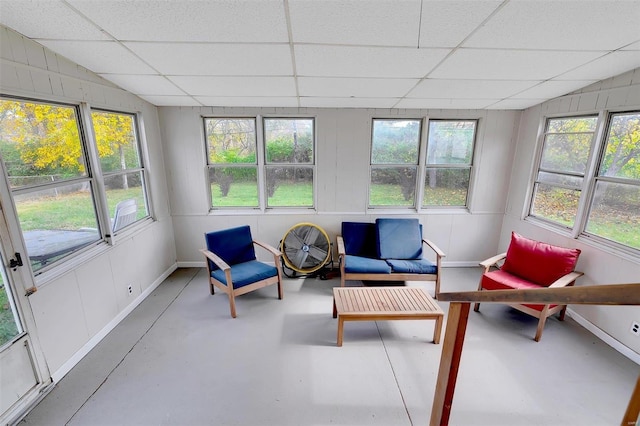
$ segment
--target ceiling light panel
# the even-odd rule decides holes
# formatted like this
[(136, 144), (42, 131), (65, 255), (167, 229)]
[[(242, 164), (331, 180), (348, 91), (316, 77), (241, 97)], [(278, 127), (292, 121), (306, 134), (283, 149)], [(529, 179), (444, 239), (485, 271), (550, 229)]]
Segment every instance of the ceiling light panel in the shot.
[(203, 76), (172, 76), (168, 78), (188, 93), (195, 96), (246, 96), (250, 97), (271, 96), (283, 97), (296, 96), (295, 87), (295, 83), (293, 77), (225, 77)]
[(604, 1), (511, 1), (503, 8), (466, 42), (464, 46), (475, 47), (492, 47), (538, 49), (591, 50), (610, 50), (617, 49), (627, 44), (629, 40), (639, 39), (638, 24), (640, 17), (640, 1)]
[[(178, 43), (151, 43), (132, 42), (124, 44), (163, 74), (174, 75), (285, 75), (293, 75), (291, 55), (289, 46), (284, 44), (274, 45), (242, 44)], [(166, 52), (171, 52), (170, 56)]]
[(10, 0), (1, 0), (0, 5), (0, 23), (11, 28), (32, 39), (54, 39), (77, 40), (107, 40), (111, 38), (101, 32), (99, 28), (86, 20), (62, 2), (51, 0), (38, 1)]
[(381, 77), (404, 78), (421, 78), (426, 74), (449, 53), (448, 49), (385, 48), (381, 47), (353, 47), (306, 45), (296, 45), (295, 50), (297, 73), (301, 76), (338, 77)]
[(103, 0), (93, 1), (67, 0), (75, 7), (118, 39), (125, 40), (156, 41), (249, 42), (288, 42), (288, 36), (283, 2), (279, 0), (239, 1), (228, 0), (214, 1), (162, 1), (140, 0), (109, 1)]
[(346, 97), (403, 97), (419, 80), (417, 79), (390, 79), (368, 78), (333, 78), (311, 77), (298, 77), (298, 84), (300, 96)]
[(420, 18), (420, 0), (405, 0), (400, 2), (392, 0), (380, 0), (369, 2), (362, 2), (361, 0), (349, 1), (316, 2), (305, 0), (289, 0), (289, 7), (293, 39), (295, 43), (317, 43), (347, 45), (404, 46), (417, 46)]
[(102, 77), (116, 84), (122, 88), (132, 93), (139, 95), (186, 95), (183, 91), (178, 88), (171, 82), (163, 76), (151, 75), (134, 75), (112, 74), (101, 74)]
[(509, 80), (462, 80), (440, 79), (428, 79), (423, 81), (408, 94), (407, 97), (414, 98), (445, 98), (466, 99), (473, 98), (498, 99), (505, 98), (542, 82), (527, 80), (523, 81)]
[(155, 71), (117, 42), (109, 41), (66, 41), (42, 40), (38, 42), (57, 53), (96, 73), (149, 74), (158, 74)]
[(488, 16), (495, 11), (502, 1), (483, 1), (479, 2), (463, 1), (423, 1), (421, 26), (420, 31), (420, 47), (455, 47), (477, 28)]

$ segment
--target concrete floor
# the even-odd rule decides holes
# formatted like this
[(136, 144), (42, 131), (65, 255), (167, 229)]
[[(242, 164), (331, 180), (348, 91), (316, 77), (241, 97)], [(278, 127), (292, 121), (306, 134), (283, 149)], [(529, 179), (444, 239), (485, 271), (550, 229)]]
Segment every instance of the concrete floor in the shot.
[[(431, 344), (434, 321), (346, 322), (343, 347), (336, 347), (337, 320), (332, 318), (332, 287), (339, 286), (339, 280), (286, 279), (284, 300), (278, 300), (275, 285), (237, 298), (238, 318), (230, 318), (227, 297), (219, 292), (210, 296), (205, 269), (178, 269), (148, 297), (91, 352), (19, 423), (26, 425), (427, 425), (429, 421), (442, 344)], [(502, 305), (483, 305), (480, 314), (471, 312), (450, 422), (455, 425), (619, 425), (639, 372), (639, 366), (614, 350), (569, 318), (562, 322), (550, 317), (540, 343), (533, 342), (537, 320)], [(476, 289), (479, 268), (446, 268), (443, 272), (442, 291)], [(424, 287), (433, 292), (432, 283), (407, 283)], [(440, 303), (446, 313), (449, 304)]]

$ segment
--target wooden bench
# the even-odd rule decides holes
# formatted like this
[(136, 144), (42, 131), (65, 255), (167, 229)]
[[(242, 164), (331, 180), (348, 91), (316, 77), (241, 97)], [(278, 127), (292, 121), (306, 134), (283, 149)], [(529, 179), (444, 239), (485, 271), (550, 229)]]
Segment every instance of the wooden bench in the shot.
[(333, 317), (338, 319), (337, 346), (342, 346), (343, 338), (343, 327), (345, 321), (409, 320), (435, 319), (436, 323), (434, 328), (433, 343), (439, 344), (444, 314), (442, 310), (428, 293), (424, 289), (416, 287), (335, 287), (333, 291)]

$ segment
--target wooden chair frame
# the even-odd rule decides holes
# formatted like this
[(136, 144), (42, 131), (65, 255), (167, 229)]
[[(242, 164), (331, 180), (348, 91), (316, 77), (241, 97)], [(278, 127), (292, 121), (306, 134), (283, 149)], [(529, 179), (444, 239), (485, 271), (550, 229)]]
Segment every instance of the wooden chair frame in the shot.
[(236, 319), (236, 310), (235, 297), (245, 294), (250, 292), (276, 283), (278, 287), (278, 298), (283, 299), (282, 273), (279, 267), (282, 254), (279, 250), (266, 243), (255, 240), (253, 240), (253, 244), (258, 247), (265, 249), (273, 255), (274, 260), (274, 264), (277, 270), (277, 275), (272, 277), (255, 282), (236, 289), (234, 289), (232, 282), (231, 267), (218, 256), (209, 250), (203, 249), (200, 250), (208, 260), (212, 261), (215, 265), (225, 273), (226, 283), (221, 282), (212, 277), (209, 262), (207, 262), (207, 267), (209, 279), (210, 293), (214, 295), (214, 288), (217, 287), (228, 295), (229, 299), (231, 316)]
[[(535, 337), (533, 338), (536, 342), (540, 341), (546, 320), (550, 316), (560, 312), (559, 320), (564, 321), (567, 305), (557, 305), (553, 307), (549, 304), (544, 305), (544, 308), (540, 311), (521, 304), (507, 304), (515, 309), (539, 319)], [(576, 279), (583, 275), (583, 272), (574, 271), (563, 276), (547, 287), (540, 288), (559, 288), (571, 286), (575, 284)], [(497, 255), (482, 262), (480, 264), (484, 269), (481, 275), (483, 275), (491, 270), (492, 267), (500, 270), (500, 264), (506, 257), (506, 252)], [(479, 312), (480, 303), (474, 303), (474, 311)], [(482, 291), (482, 276), (478, 286), (478, 291)]]

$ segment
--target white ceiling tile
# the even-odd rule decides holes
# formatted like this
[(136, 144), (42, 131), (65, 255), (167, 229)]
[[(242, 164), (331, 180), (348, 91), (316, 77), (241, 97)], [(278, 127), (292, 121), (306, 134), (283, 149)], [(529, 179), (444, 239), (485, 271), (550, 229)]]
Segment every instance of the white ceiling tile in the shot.
[(289, 5), (293, 42), (298, 43), (316, 43), (350, 45), (401, 46), (410, 46), (417, 47), (420, 21), (420, 0), (405, 0), (400, 2), (392, 0), (378, 0), (365, 3), (360, 0), (346, 0), (330, 2), (316, 2), (305, 0), (290, 0)]
[(634, 43), (632, 43), (624, 47), (622, 50), (636, 50), (636, 51), (640, 50), (640, 41)]
[(449, 0), (445, 1), (423, 1), (420, 35), (420, 47), (455, 47), (460, 43), (500, 5), (503, 1), (454, 1)]
[(112, 74), (101, 74), (102, 77), (116, 84), (122, 88), (132, 93), (139, 95), (168, 95), (173, 96), (186, 94), (163, 76), (151, 75), (134, 75)]
[(297, 107), (298, 105), (296, 97), (279, 97), (275, 96), (263, 97), (241, 97), (243, 96), (234, 97), (222, 96), (224, 97), (208, 96), (199, 96), (195, 98), (206, 106), (217, 106), (240, 107)]
[(505, 98), (535, 85), (542, 81), (531, 81), (527, 80), (523, 81), (511, 80), (461, 80), (439, 79), (427, 79), (422, 82), (406, 96), (412, 98), (443, 98), (466, 99), (472, 98), (497, 99)]
[[(290, 47), (284, 44), (276, 45), (242, 44), (172, 43), (129, 42), (124, 44), (162, 74), (177, 75), (293, 75)], [(171, 52), (170, 56), (166, 52)]]
[(481, 47), (574, 50), (610, 50), (617, 49), (640, 37), (638, 30), (640, 18), (640, 1), (539, 1), (527, 0), (525, 1), (512, 1), (507, 4), (466, 42), (464, 46)]
[(544, 80), (552, 78), (569, 70), (597, 58), (602, 53), (596, 52), (537, 51), (477, 49), (459, 49), (444, 61), (429, 77), (434, 78), (505, 80)]
[(30, 38), (81, 40), (107, 40), (111, 38), (101, 32), (99, 28), (88, 21), (61, 1), (47, 0), (34, 1), (14, 0), (1, 0), (0, 5), (0, 23), (17, 31)]
[(395, 107), (400, 108), (435, 109), (482, 109), (491, 104), (495, 103), (499, 99), (430, 99), (408, 98), (404, 98)]
[(96, 73), (148, 74), (157, 74), (154, 70), (118, 43), (113, 41), (68, 41), (40, 40), (39, 42), (48, 48), (59, 54)]
[(145, 100), (157, 106), (202, 106), (199, 102), (188, 96), (168, 96), (146, 95), (141, 95), (140, 97)]
[(299, 77), (298, 82), (299, 92), (300, 96), (343, 97), (341, 98), (356, 97), (402, 97), (420, 80), (416, 79), (390, 79), (368, 78), (333, 78), (311, 77)]
[(537, 99), (548, 99), (562, 96), (589, 85), (596, 81), (585, 81), (581, 80), (579, 81), (546, 81), (526, 90), (523, 91), (513, 96), (514, 98)]
[(351, 98), (329, 97), (300, 97), (300, 103), (301, 107), (342, 108), (391, 108), (398, 102), (399, 98)]
[(259, 97), (264, 96), (272, 96), (283, 97), (296, 96), (294, 77), (226, 77), (204, 76), (172, 76), (168, 78), (188, 93), (197, 96), (216, 96), (221, 97), (228, 96), (232, 97), (237, 96)]
[(387, 48), (381, 47), (350, 47), (338, 46), (296, 45), (295, 50), (296, 66), (298, 74), (302, 76), (341, 77), (380, 77), (403, 78), (419, 78), (425, 75), (449, 53), (448, 49)]
[(243, 1), (225, 0), (209, 1), (205, 0), (171, 1), (144, 0), (128, 1), (96, 0), (92, 1), (78, 0), (69, 0), (71, 4), (115, 37), (122, 40), (159, 41), (249, 42), (288, 42), (288, 36), (283, 1), (277, 0)]
[(640, 50), (624, 50), (610, 53), (604, 56), (561, 75), (557, 77), (557, 80), (599, 80), (604, 79), (621, 74), (632, 69), (640, 67)]
[(517, 110), (524, 109), (543, 103), (547, 99), (505, 99), (488, 106), (487, 109), (497, 110), (500, 109), (505, 109), (510, 110), (515, 109)]

